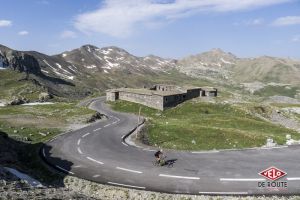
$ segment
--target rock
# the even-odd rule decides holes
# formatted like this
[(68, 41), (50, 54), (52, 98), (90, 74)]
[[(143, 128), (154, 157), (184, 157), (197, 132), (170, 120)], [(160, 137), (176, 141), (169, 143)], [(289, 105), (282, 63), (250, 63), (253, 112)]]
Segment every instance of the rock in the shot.
[(23, 104), (28, 103), (31, 101), (24, 97), (14, 97), (12, 101), (8, 102), (8, 105), (19, 105)]
[(53, 98), (54, 97), (50, 94), (45, 92), (43, 92), (39, 94), (39, 102), (44, 102), (48, 101), (48, 100)]
[(45, 136), (47, 135), (45, 133), (39, 132), (40, 135)]
[(87, 123), (91, 123), (96, 121), (97, 120), (102, 119), (104, 116), (105, 115), (98, 112), (96, 112), (92, 117), (87, 120)]
[(264, 146), (269, 147), (275, 147), (277, 145), (276, 142), (274, 142), (272, 138), (268, 138), (267, 141), (266, 145)]

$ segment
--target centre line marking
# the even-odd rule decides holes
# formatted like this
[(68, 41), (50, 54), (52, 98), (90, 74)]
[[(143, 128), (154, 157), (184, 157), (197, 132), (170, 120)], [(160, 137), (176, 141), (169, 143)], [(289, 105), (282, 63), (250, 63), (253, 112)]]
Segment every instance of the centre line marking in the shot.
[(267, 179), (260, 178), (253, 179), (249, 178), (249, 179), (244, 178), (246, 179), (241, 178), (243, 179), (233, 178), (220, 178), (220, 181), (235, 181), (239, 182), (237, 181), (241, 182), (256, 181), (264, 181)]
[(80, 154), (82, 154), (82, 152), (80, 148), (78, 147), (77, 149)]
[(111, 125), (112, 124), (108, 124), (103, 127), (107, 127)]
[(145, 189), (145, 187), (136, 186), (132, 185), (128, 185), (119, 183), (111, 182), (106, 182), (109, 184), (120, 186), (131, 187), (132, 188)]
[(159, 174), (159, 176), (164, 177), (174, 178), (183, 179), (200, 180), (199, 179), (201, 178), (197, 177), (192, 177), (182, 176), (178, 176), (163, 174)]
[(212, 153), (218, 153), (221, 151), (204, 151), (200, 152), (202, 151), (198, 152), (195, 151), (190, 153), (197, 154), (204, 154), (209, 153), (207, 154)]
[(247, 192), (199, 192), (199, 194), (213, 194), (224, 195), (228, 195), (232, 194), (237, 195), (246, 195), (249, 193)]
[(290, 177), (292, 178), (287, 178), (287, 180), (293, 181), (300, 180), (300, 177)]
[(82, 138), (83, 138), (89, 135), (91, 133), (87, 133), (83, 135)]
[(98, 128), (92, 131), (94, 131), (95, 132), (102, 129), (103, 128)]
[(96, 160), (90, 157), (85, 157), (88, 159), (99, 164), (103, 165), (104, 163)]
[(139, 174), (143, 173), (143, 172), (129, 169), (118, 167), (115, 168), (121, 170), (135, 173), (139, 173)]
[(77, 143), (78, 147), (80, 145), (81, 139), (79, 139)]
[(100, 175), (97, 174), (92, 177), (96, 178), (100, 176)]
[(57, 165), (55, 165), (56, 167), (65, 172), (70, 174), (74, 174), (74, 173), (63, 168)]

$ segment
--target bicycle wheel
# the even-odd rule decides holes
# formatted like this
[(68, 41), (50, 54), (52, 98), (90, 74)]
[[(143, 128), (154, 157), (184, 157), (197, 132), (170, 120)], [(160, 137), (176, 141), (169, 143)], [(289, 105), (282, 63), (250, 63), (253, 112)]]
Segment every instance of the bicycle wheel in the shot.
[(168, 162), (167, 165), (168, 168), (172, 168), (174, 163), (175, 162)]

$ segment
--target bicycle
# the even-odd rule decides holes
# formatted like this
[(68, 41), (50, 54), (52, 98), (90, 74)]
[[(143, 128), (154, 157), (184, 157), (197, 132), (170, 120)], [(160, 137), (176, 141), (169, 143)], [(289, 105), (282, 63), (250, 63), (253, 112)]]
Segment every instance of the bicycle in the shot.
[(168, 159), (166, 162), (165, 158), (168, 156), (162, 156), (164, 157), (160, 158), (160, 160), (155, 159), (152, 163), (153, 163), (154, 166), (158, 167), (167, 166), (168, 168), (172, 168), (174, 163), (176, 162), (172, 160), (168, 161)]

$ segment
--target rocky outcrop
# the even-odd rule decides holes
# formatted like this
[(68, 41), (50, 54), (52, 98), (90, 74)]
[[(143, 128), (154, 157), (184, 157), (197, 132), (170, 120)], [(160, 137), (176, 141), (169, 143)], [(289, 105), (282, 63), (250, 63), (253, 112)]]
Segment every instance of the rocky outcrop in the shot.
[(39, 96), (39, 102), (45, 102), (51, 99), (52, 98), (54, 97), (51, 95), (51, 94), (43, 92), (44, 93), (40, 93)]
[(27, 53), (13, 50), (6, 47), (0, 45), (0, 52), (1, 50), (0, 57), (0, 67), (6, 68), (10, 68), (16, 71), (20, 72), (24, 72), (27, 74), (34, 74), (38, 75), (41, 74), (41, 69), (39, 64), (36, 58), (33, 56)]
[(8, 102), (8, 105), (19, 105), (23, 104), (28, 103), (31, 101), (24, 97), (14, 97), (12, 101)]
[(92, 117), (87, 120), (87, 123), (92, 123), (96, 121), (104, 118), (105, 116), (105, 115), (98, 112), (97, 112), (93, 115), (92, 116)]

